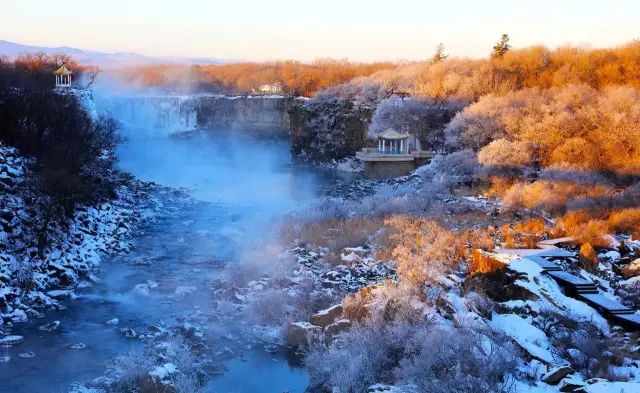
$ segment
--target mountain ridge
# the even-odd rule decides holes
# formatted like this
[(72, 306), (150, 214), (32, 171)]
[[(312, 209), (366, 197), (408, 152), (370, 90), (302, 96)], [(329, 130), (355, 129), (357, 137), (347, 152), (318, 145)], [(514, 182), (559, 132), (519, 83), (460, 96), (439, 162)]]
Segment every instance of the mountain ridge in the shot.
[(95, 65), (105, 68), (111, 68), (136, 65), (149, 64), (163, 64), (170, 63), (191, 65), (194, 64), (219, 64), (229, 62), (233, 60), (210, 57), (190, 57), (168, 56), (155, 56), (145, 55), (134, 52), (106, 52), (83, 49), (67, 46), (52, 47), (22, 44), (6, 40), (0, 39), (0, 56), (6, 56), (12, 58), (22, 54), (41, 52), (49, 54), (61, 52), (65, 53), (73, 57), (78, 63), (86, 65)]

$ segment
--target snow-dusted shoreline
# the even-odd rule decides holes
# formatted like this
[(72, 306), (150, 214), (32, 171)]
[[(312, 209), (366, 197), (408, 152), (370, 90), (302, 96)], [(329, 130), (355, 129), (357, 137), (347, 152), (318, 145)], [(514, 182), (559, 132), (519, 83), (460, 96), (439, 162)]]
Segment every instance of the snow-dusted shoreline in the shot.
[[(10, 334), (12, 325), (40, 317), (49, 309), (61, 309), (59, 299), (75, 297), (74, 289), (90, 287), (100, 278), (93, 275), (103, 256), (126, 252), (131, 249), (130, 237), (140, 224), (152, 218), (162, 205), (161, 200), (151, 194), (152, 184), (129, 179), (116, 189), (116, 198), (110, 201), (99, 203), (95, 206), (82, 206), (77, 208), (73, 217), (66, 223), (67, 227), (53, 226), (50, 233), (51, 243), (40, 256), (38, 251), (24, 229), (25, 221), (31, 219), (27, 213), (28, 201), (21, 192), (20, 185), (28, 171), (28, 160), (20, 156), (16, 149), (0, 144), (0, 179), (3, 191), (0, 197), (0, 325), (5, 334)], [(114, 176), (123, 176), (117, 172)]]

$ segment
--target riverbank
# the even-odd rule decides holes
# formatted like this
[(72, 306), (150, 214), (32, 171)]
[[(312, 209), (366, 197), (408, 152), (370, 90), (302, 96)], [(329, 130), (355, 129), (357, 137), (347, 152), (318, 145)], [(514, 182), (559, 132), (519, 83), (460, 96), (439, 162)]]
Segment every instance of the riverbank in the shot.
[[(30, 338), (12, 335), (12, 328), (17, 324), (41, 318), (51, 311), (65, 309), (60, 300), (76, 297), (75, 290), (91, 287), (101, 280), (95, 274), (104, 256), (113, 256), (131, 251), (130, 239), (139, 226), (148, 220), (152, 220), (163, 204), (155, 185), (133, 179), (121, 173), (113, 173), (120, 178), (115, 198), (108, 202), (102, 202), (95, 206), (80, 206), (64, 225), (50, 228), (51, 244), (39, 253), (26, 230), (32, 224), (29, 220), (36, 219), (29, 211), (29, 195), (24, 192), (23, 183), (29, 170), (27, 166), (28, 160), (20, 156), (16, 149), (0, 144), (0, 175), (3, 191), (0, 201), (0, 210), (2, 214), (2, 247), (0, 251), (0, 324), (6, 345), (14, 345)], [(56, 330), (60, 325), (54, 321), (42, 330)], [(10, 357), (5, 355), (2, 362), (10, 362)]]

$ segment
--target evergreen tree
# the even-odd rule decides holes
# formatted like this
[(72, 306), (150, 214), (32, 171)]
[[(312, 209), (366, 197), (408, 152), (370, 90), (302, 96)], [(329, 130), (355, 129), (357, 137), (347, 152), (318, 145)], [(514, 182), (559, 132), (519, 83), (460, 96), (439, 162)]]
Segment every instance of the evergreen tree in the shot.
[(445, 49), (443, 43), (439, 43), (436, 48), (436, 51), (432, 58), (432, 63), (438, 63), (442, 61), (448, 57), (448, 55), (444, 53)]
[(502, 34), (500, 40), (493, 46), (492, 57), (495, 58), (501, 58), (509, 51), (511, 47), (509, 44), (509, 38), (508, 34)]

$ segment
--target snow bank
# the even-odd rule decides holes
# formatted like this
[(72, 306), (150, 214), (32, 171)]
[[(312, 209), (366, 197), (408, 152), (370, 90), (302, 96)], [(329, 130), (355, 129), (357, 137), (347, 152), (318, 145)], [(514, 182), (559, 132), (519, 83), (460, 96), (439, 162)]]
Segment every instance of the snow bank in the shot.
[(542, 331), (531, 324), (531, 322), (515, 314), (507, 314), (503, 315), (497, 314), (493, 314), (490, 326), (495, 330), (505, 334), (513, 339), (532, 356), (548, 363), (554, 363), (554, 358), (550, 350), (550, 344), (546, 335)]

